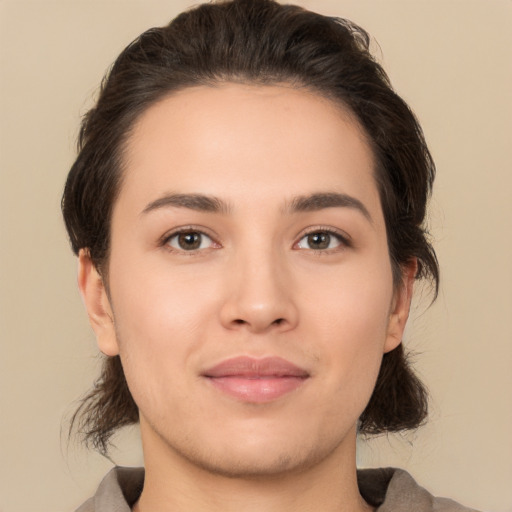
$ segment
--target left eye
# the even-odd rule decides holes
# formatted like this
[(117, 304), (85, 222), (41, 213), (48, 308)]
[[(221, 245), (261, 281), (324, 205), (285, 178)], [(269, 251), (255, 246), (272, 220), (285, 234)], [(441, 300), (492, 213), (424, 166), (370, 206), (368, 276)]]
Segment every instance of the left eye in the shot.
[(323, 231), (316, 232), (312, 232), (301, 238), (297, 244), (297, 248), (301, 249), (320, 250), (325, 250), (334, 249), (343, 245), (343, 241), (342, 237), (334, 233)]
[(169, 237), (166, 243), (174, 249), (185, 251), (192, 251), (205, 249), (211, 246), (213, 242), (211, 238), (205, 234), (198, 231), (187, 231), (178, 233)]

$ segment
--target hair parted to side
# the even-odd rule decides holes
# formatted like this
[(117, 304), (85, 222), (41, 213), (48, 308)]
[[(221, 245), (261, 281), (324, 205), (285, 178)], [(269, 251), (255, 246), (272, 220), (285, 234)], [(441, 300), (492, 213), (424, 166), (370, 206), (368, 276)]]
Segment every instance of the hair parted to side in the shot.
[[(429, 278), (437, 295), (439, 271), (436, 257), (424, 226), (427, 203), (435, 174), (435, 167), (416, 118), (404, 101), (394, 92), (383, 69), (372, 57), (369, 50), (370, 38), (365, 31), (348, 20), (323, 16), (293, 5), (281, 5), (271, 0), (233, 0), (203, 4), (181, 14), (168, 25), (146, 31), (122, 52), (103, 81), (96, 105), (84, 116), (79, 137), (77, 158), (69, 173), (62, 200), (62, 208), (73, 251), (87, 248), (94, 264), (107, 284), (111, 213), (122, 183), (124, 145), (136, 120), (147, 108), (173, 92), (192, 86), (236, 82), (264, 85), (283, 83), (307, 89), (341, 104), (355, 116), (366, 134), (375, 156), (375, 174), (384, 216), (395, 285), (400, 286), (403, 268), (415, 258), (418, 263), (417, 278)], [(360, 420), (360, 433), (373, 434), (417, 428), (427, 416), (427, 393), (408, 365), (403, 346), (384, 355), (375, 390)], [(119, 427), (138, 422), (138, 410), (127, 385), (120, 358), (106, 357), (101, 375), (74, 415), (72, 422), (87, 443), (106, 455), (111, 436)]]

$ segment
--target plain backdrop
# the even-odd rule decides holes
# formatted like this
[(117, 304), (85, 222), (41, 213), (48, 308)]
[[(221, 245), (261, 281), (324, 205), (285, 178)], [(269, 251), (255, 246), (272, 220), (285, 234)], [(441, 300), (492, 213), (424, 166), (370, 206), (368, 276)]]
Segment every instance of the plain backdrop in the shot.
[[(400, 466), (410, 471), (429, 490), (485, 511), (512, 512), (512, 102), (512, 2), (508, 0), (314, 0), (297, 2), (314, 10), (351, 19), (366, 28), (379, 43), (373, 46), (398, 92), (409, 102), (422, 124), (439, 171), (430, 213), (430, 223), (442, 269), (442, 285), (438, 302), (430, 308), (428, 294), (417, 300), (404, 342), (417, 353), (415, 366), (431, 391), (431, 417), (428, 426), (408, 436), (386, 437), (360, 444), (358, 457), (360, 466)], [(76, 287), (76, 262), (69, 248), (59, 210), (63, 183), (73, 159), (80, 117), (91, 106), (101, 77), (122, 48), (147, 27), (164, 24), (191, 3), (186, 1), (62, 0), (0, 1), (0, 237), (1, 248), (0, 273), (0, 512), (71, 512), (91, 494), (112, 463), (66, 440), (66, 423), (78, 399), (87, 389), (99, 371), (97, 351)], [(121, 464), (142, 464), (136, 427), (119, 435), (112, 459)]]

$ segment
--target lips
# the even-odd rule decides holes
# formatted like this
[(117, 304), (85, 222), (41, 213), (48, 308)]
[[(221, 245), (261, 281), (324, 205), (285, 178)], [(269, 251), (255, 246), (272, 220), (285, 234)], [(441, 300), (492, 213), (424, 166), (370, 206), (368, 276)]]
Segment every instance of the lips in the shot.
[(307, 371), (282, 358), (276, 357), (270, 357), (259, 359), (243, 356), (226, 360), (205, 371), (203, 375), (211, 384), (215, 388), (223, 393), (241, 401), (253, 403), (263, 403), (275, 400), (299, 388), (310, 376)]

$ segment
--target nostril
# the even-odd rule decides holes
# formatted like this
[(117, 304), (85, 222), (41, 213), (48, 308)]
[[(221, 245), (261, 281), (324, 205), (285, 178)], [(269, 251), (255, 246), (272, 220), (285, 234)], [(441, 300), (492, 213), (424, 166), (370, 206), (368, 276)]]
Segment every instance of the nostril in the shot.
[(240, 319), (236, 319), (235, 318), (234, 323), (238, 325), (242, 325), (246, 323), (244, 320)]
[(275, 320), (274, 320), (273, 324), (275, 325), (279, 325), (283, 323), (284, 321), (284, 319), (283, 318), (279, 318)]

